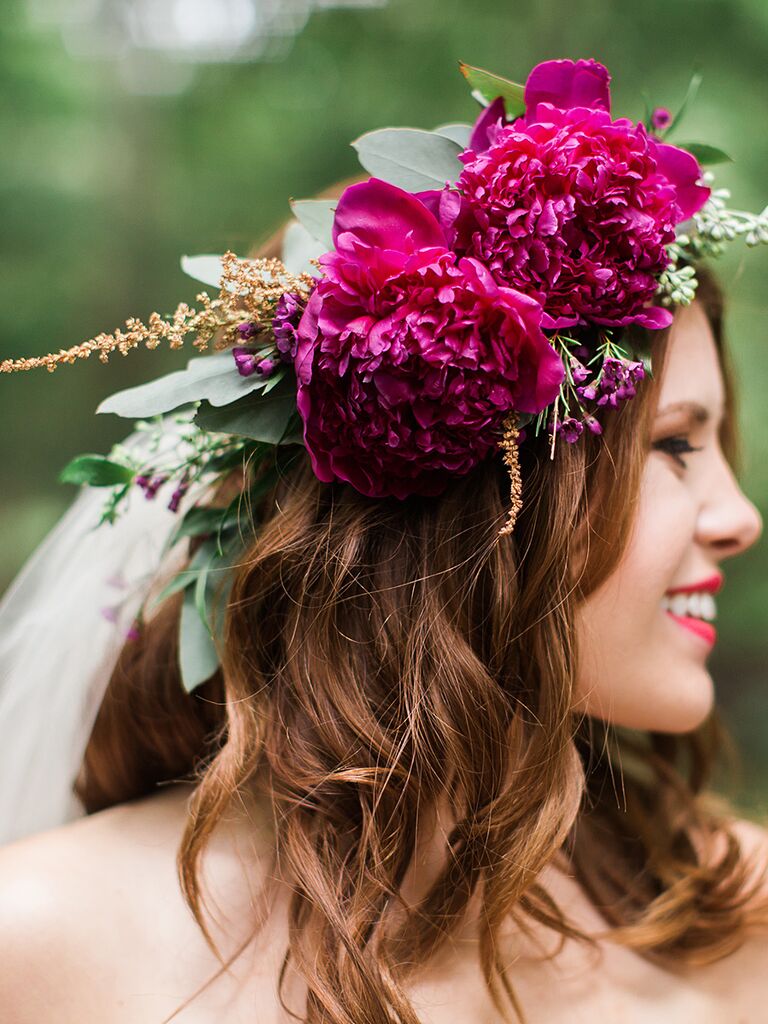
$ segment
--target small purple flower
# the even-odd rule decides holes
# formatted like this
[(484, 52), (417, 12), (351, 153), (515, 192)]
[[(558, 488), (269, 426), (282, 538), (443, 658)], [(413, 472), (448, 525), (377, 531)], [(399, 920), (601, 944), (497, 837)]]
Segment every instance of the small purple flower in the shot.
[(263, 358), (255, 365), (256, 373), (266, 378), (272, 375), (278, 364), (277, 360), (270, 358)]
[(166, 475), (158, 475), (151, 477), (144, 475), (140, 475), (135, 478), (135, 482), (142, 490), (146, 499), (150, 500), (154, 498), (156, 493), (162, 484), (168, 479)]
[(575, 356), (571, 355), (569, 362), (572, 377), (575, 384), (581, 384), (590, 376), (590, 371)]
[(243, 340), (248, 340), (257, 334), (259, 329), (259, 325), (249, 322), (242, 322), (236, 326), (237, 331)]
[(671, 112), (667, 108), (661, 107), (653, 109), (651, 116), (651, 126), (654, 131), (663, 131), (670, 126), (672, 118)]
[(138, 620), (135, 620), (134, 622), (125, 633), (125, 639), (129, 641), (137, 641), (141, 636), (141, 626)]
[(231, 349), (232, 351), (238, 373), (244, 377), (250, 376), (255, 372), (257, 367), (255, 355), (250, 349), (236, 346)]
[(602, 435), (602, 429), (601, 425), (594, 415), (584, 415), (583, 423), (594, 435)]
[(581, 398), (591, 401), (595, 401), (598, 406), (608, 406), (615, 408), (623, 401), (633, 398), (636, 394), (636, 384), (644, 379), (645, 371), (642, 362), (612, 357), (608, 357), (604, 359), (600, 375), (596, 381), (584, 387), (577, 388), (577, 392)]
[(100, 608), (100, 613), (104, 619), (113, 624), (117, 622), (118, 612), (119, 606), (104, 606)]
[(189, 481), (183, 479), (174, 491), (170, 499), (167, 507), (173, 512), (177, 512), (182, 498), (184, 497), (189, 487)]
[(566, 442), (570, 444), (577, 443), (583, 432), (583, 426), (582, 422), (569, 415), (558, 422), (555, 427), (555, 433), (562, 436)]
[(306, 299), (298, 293), (285, 292), (278, 301), (272, 323), (273, 332), (281, 359), (286, 362), (293, 362), (298, 345), (297, 330), (299, 322), (306, 306)]
[(128, 585), (123, 575), (119, 570), (104, 580), (105, 583), (109, 586), (116, 589), (124, 590)]

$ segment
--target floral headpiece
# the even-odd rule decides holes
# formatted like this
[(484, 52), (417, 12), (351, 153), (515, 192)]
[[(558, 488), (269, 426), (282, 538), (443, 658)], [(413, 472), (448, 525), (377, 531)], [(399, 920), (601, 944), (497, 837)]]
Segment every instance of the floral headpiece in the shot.
[[(667, 143), (682, 116), (657, 107), (639, 122), (611, 116), (608, 70), (594, 60), (557, 60), (537, 65), (523, 86), (474, 67), (460, 66), (483, 109), (475, 124), (447, 124), (434, 130), (386, 129), (366, 133), (353, 144), (370, 179), (347, 188), (338, 200), (296, 201), (281, 260), (199, 256), (181, 261), (189, 276), (220, 289), (216, 298), (199, 293), (197, 310), (181, 303), (172, 316), (127, 321), (126, 328), (45, 357), (4, 361), (1, 372), (68, 363), (167, 340), (176, 349), (190, 333), (198, 350), (214, 347), (215, 355), (192, 359), (185, 369), (110, 397), (98, 409), (138, 420), (139, 430), (162, 432), (165, 414), (174, 412), (180, 439), (174, 454), (142, 461), (126, 446), (116, 446), (109, 458), (82, 455), (67, 467), (61, 479), (110, 488), (102, 521), (111, 521), (137, 485), (149, 499), (164, 487), (175, 511), (192, 483), (270, 459), (275, 473), (287, 447), (304, 444), (319, 480), (346, 482), (370, 498), (434, 495), (495, 452), (502, 451), (513, 483), (508, 533), (521, 506), (517, 454), (521, 426), (535, 435), (547, 431), (553, 456), (557, 439), (574, 444), (586, 429), (599, 435), (602, 415), (633, 396), (650, 367), (646, 354), (630, 350), (627, 326), (661, 330), (672, 322), (670, 306), (690, 303), (696, 294), (695, 260), (717, 255), (738, 235), (750, 245), (768, 241), (768, 207), (759, 216), (728, 210), (726, 190), (713, 191), (702, 166), (730, 159), (712, 145)], [(236, 509), (189, 508), (171, 541), (195, 534), (206, 538), (182, 584), (205, 594), (204, 574), (236, 546)], [(684, 108), (699, 84), (693, 80)]]

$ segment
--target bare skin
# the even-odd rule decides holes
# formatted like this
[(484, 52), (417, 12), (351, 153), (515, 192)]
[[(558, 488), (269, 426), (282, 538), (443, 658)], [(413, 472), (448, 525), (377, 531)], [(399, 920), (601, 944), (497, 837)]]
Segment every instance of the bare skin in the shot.
[[(175, 859), (190, 789), (180, 784), (146, 799), (117, 807), (0, 850), (0, 1005), (7, 1024), (161, 1024), (219, 968), (181, 896), (175, 873)], [(511, 979), (531, 1024), (604, 1020), (634, 1024), (659, 1021), (704, 1024), (759, 1024), (764, 1021), (768, 984), (763, 968), (768, 952), (768, 935), (755, 935), (741, 951), (714, 965), (671, 973), (648, 963), (634, 953), (604, 942), (595, 951), (570, 941), (551, 962), (538, 962), (529, 942), (511, 930), (505, 939)], [(289, 887), (279, 884), (271, 917), (228, 974), (218, 979), (172, 1019), (185, 1024), (288, 1024), (290, 1017), (280, 1010), (275, 983), (286, 938), (285, 913)], [(258, 828), (244, 817), (233, 819), (214, 841), (207, 876), (226, 930), (212, 929), (225, 955), (235, 951), (255, 913), (251, 895), (272, 871), (269, 821), (265, 817)], [(483, 985), (473, 935), (465, 932), (435, 959), (410, 990), (423, 1024), (503, 1024)], [(568, 875), (554, 867), (547, 872), (546, 884), (573, 920), (591, 931), (603, 924)], [(768, 835), (746, 823), (739, 828), (746, 848), (768, 853)], [(289, 1007), (300, 1010), (301, 987), (294, 983), (288, 990)], [(542, 936), (545, 949), (552, 950), (552, 937)]]

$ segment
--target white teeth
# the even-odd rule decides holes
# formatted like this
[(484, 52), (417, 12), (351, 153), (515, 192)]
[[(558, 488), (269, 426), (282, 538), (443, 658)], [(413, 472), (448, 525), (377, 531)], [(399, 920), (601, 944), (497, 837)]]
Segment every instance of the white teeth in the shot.
[(712, 594), (703, 592), (688, 594), (678, 594), (670, 596), (665, 596), (662, 600), (661, 605), (664, 610), (669, 611), (674, 615), (692, 617), (712, 621), (716, 620), (716, 603)]
[(673, 597), (671, 603), (671, 611), (678, 616), (684, 616), (688, 614), (689, 610), (689, 599), (688, 595), (678, 594)]
[(717, 612), (714, 597), (710, 594), (701, 594), (701, 617), (708, 621), (715, 621)]

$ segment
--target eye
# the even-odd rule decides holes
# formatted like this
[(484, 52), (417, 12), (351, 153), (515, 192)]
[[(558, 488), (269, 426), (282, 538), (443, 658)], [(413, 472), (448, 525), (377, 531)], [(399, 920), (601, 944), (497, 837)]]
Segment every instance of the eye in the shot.
[(670, 455), (682, 468), (687, 468), (687, 464), (682, 457), (682, 455), (700, 451), (701, 447), (696, 447), (691, 445), (687, 437), (682, 435), (677, 435), (658, 440), (652, 444), (652, 448), (663, 452)]

